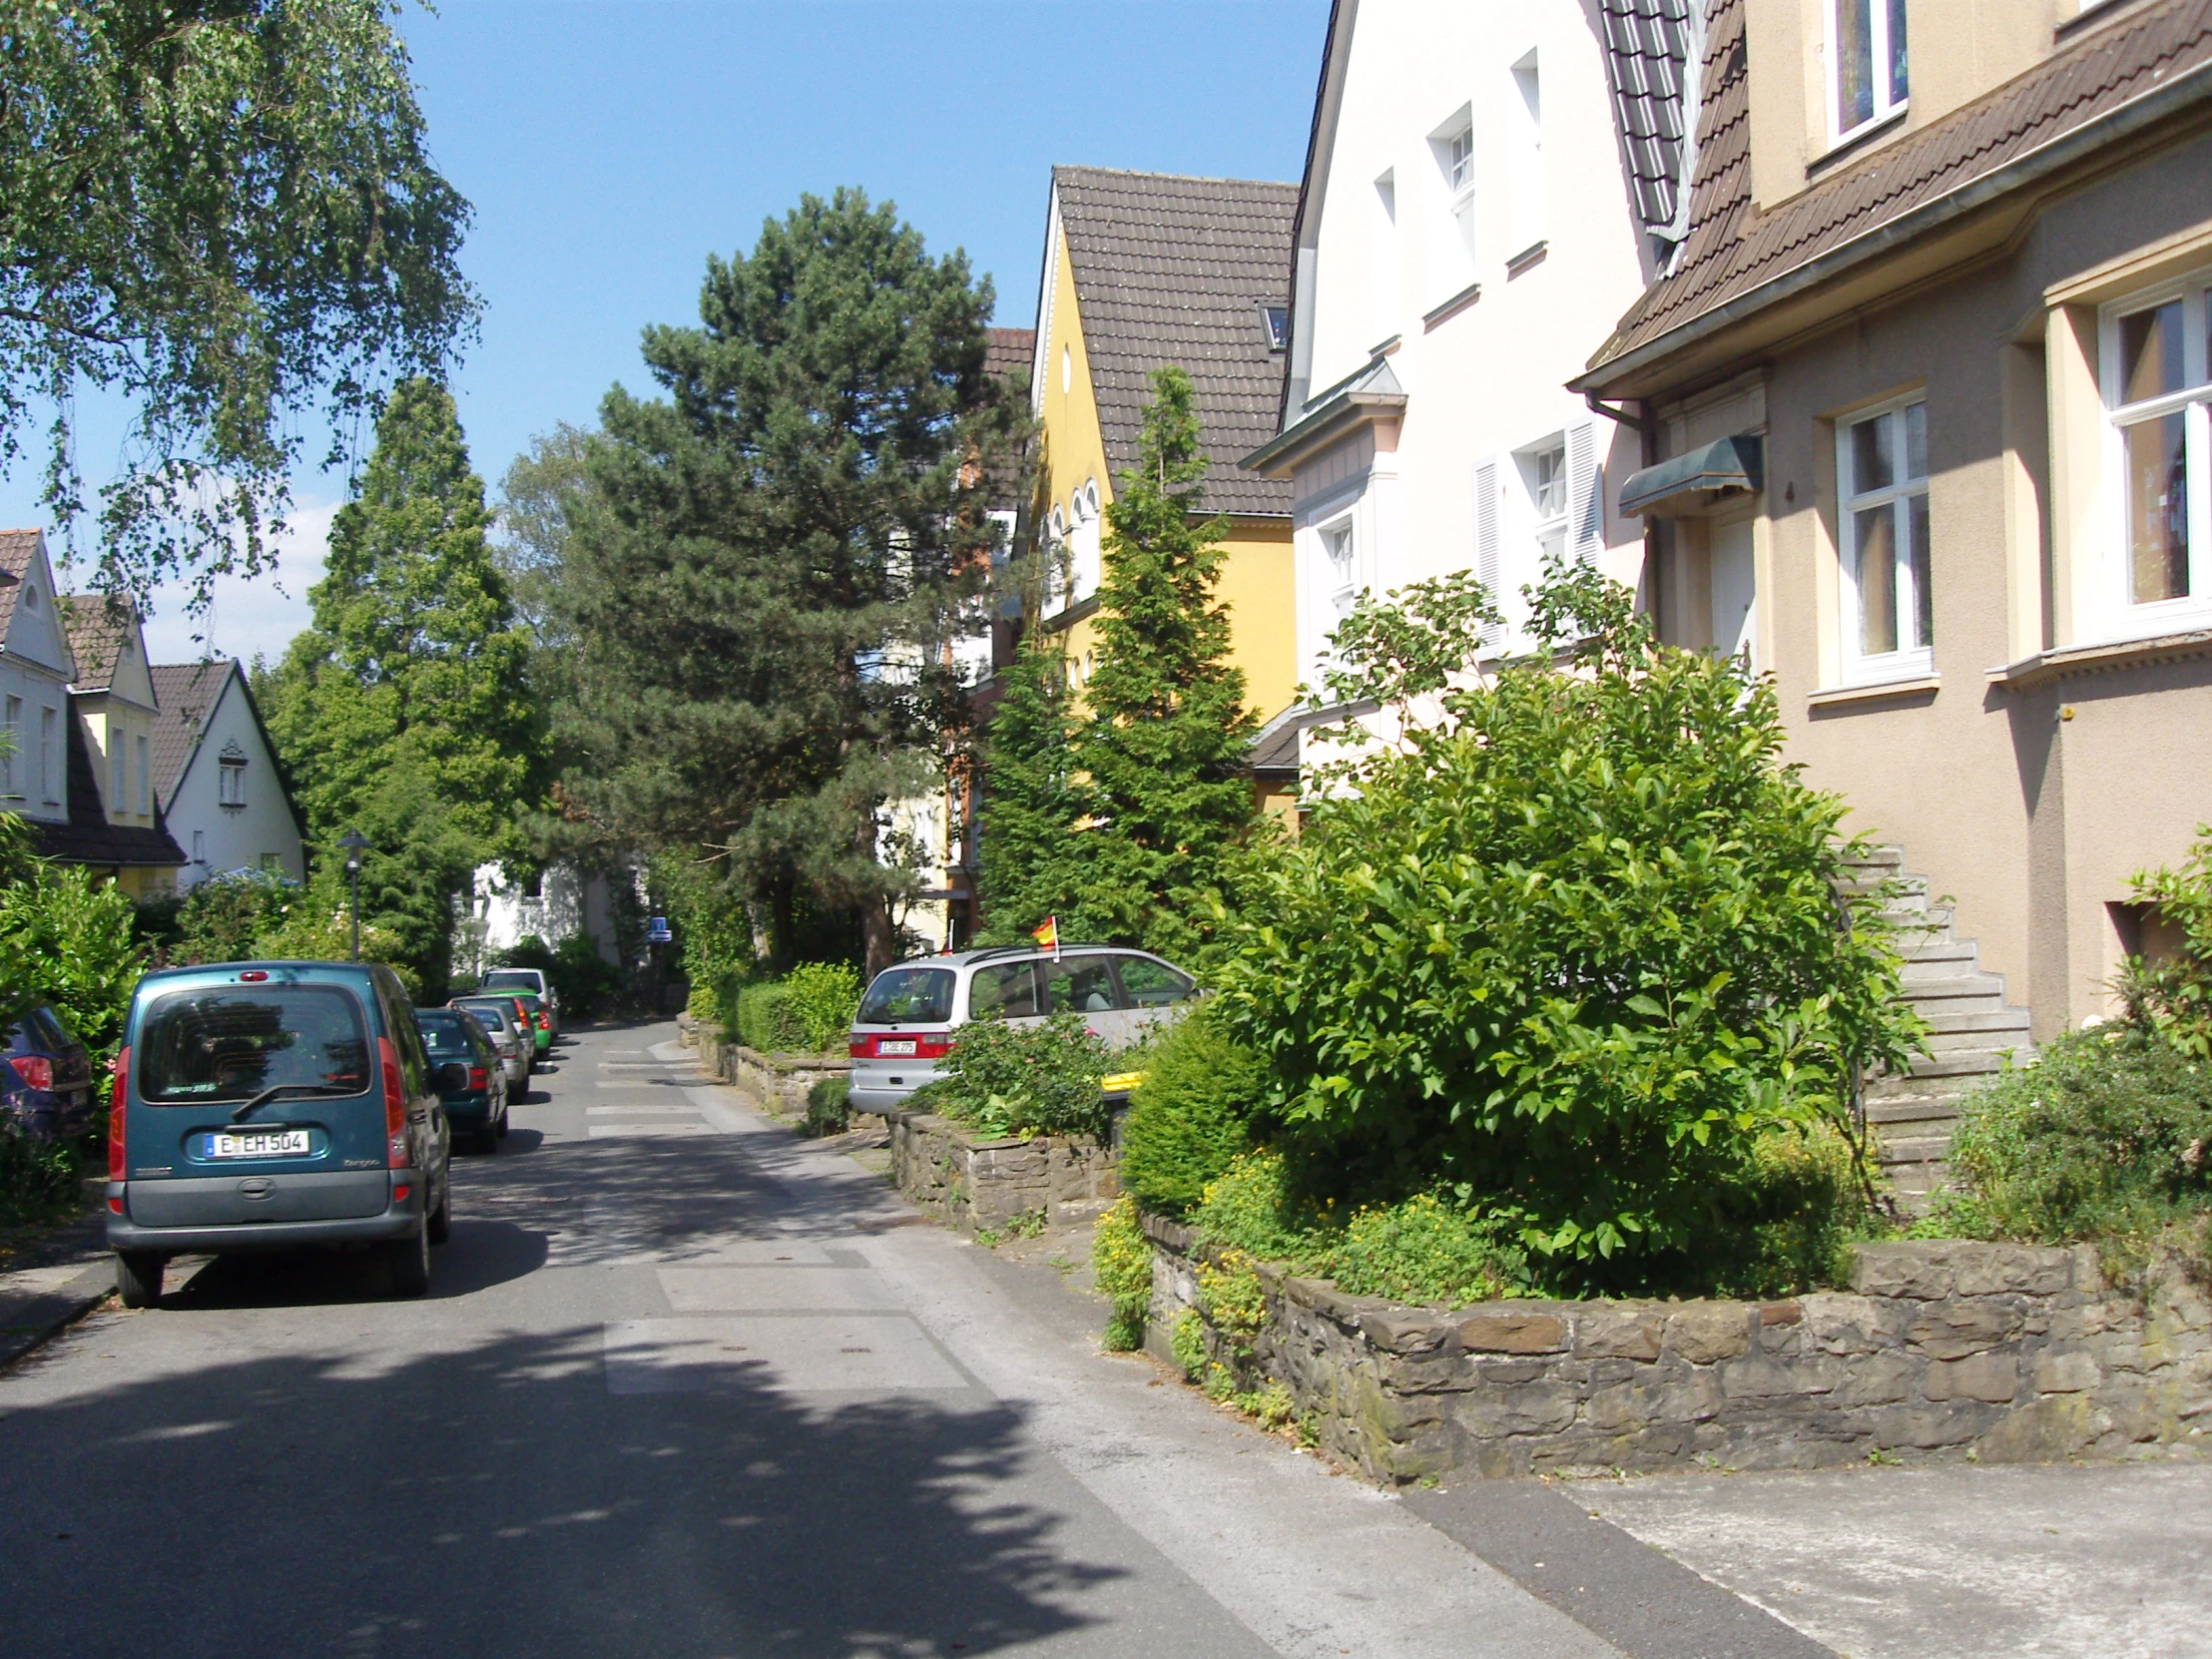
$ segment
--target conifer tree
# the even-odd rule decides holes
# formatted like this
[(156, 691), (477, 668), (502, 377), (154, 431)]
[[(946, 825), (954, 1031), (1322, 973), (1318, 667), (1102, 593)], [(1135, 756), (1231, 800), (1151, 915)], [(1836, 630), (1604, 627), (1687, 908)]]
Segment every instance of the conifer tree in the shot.
[(1077, 828), (1088, 823), (1088, 793), (1073, 775), (1073, 744), (1077, 725), (1071, 704), (1060, 643), (1031, 632), (1001, 676), (1001, 692), (983, 735), (983, 788), (987, 805), (981, 817), (981, 894), (984, 906), (984, 938), (990, 942), (1017, 943), (1047, 915), (1055, 915), (1071, 939), (1095, 936), (1104, 923), (1089, 913), (1086, 891), (1088, 837)]

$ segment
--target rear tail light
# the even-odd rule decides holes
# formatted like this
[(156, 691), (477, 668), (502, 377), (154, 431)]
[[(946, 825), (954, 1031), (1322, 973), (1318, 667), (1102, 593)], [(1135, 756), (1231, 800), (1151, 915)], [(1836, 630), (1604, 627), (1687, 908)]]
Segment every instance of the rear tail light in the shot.
[(919, 1036), (916, 1040), (915, 1058), (932, 1060), (941, 1058), (949, 1052), (951, 1041), (949, 1034)]
[(119, 1053), (114, 1063), (108, 1127), (108, 1180), (118, 1182), (125, 1180), (127, 1167), (125, 1130), (130, 1050), (126, 1046)]
[(873, 1042), (870, 1037), (848, 1037), (848, 1058), (868, 1058), (873, 1056)]
[(469, 1071), (469, 1087), (473, 1090), (481, 1090), (488, 1087), (488, 1072), (486, 1067), (471, 1067)]
[(545, 1030), (550, 1030), (550, 1019), (547, 1012), (541, 1010), (536, 1017), (536, 1024), (538, 1029)]
[(29, 1088), (43, 1092), (51, 1090), (53, 1083), (53, 1062), (48, 1056), (10, 1056), (7, 1063)]
[(387, 1168), (400, 1169), (409, 1167), (406, 1106), (400, 1069), (393, 1046), (388, 1038), (378, 1037), (378, 1045), (387, 1128)]

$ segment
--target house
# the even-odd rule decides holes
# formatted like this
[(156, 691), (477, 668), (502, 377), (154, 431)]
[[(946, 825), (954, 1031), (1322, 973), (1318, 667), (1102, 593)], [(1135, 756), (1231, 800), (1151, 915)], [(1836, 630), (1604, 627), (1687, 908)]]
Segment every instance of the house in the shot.
[(189, 852), (178, 883), (187, 889), (212, 875), (253, 868), (302, 881), (305, 875), (305, 822), (296, 805), (241, 665), (231, 661), (155, 666), (151, 673), (161, 712), (154, 732), (153, 769), (156, 794), (173, 835)]
[(55, 609), (69, 640), (74, 666), (69, 699), (67, 821), (39, 830), (37, 845), (45, 855), (101, 871), (135, 899), (171, 893), (184, 855), (167, 830), (154, 783), (152, 749), (159, 709), (137, 608), (126, 599), (96, 594), (56, 596)]
[(52, 833), (67, 826), (69, 818), (69, 685), (76, 671), (41, 530), (0, 530), (0, 806), (30, 822), (36, 833)]
[(1690, 0), (1535, 0), (1504, 10), (1427, 0), (1338, 0), (1332, 14), (1295, 218), (1295, 276), (1280, 424), (1242, 463), (1289, 493), (1294, 542), (1299, 673), (1318, 686), (1333, 631), (1363, 595), (1471, 570), (1508, 619), (1490, 643), (1502, 651), (1523, 643), (1527, 588), (1550, 556), (1593, 563), (1632, 587), (1642, 579), (1643, 524), (1620, 513), (1613, 484), (1642, 463), (1639, 437), (1565, 385), (1679, 243), (1685, 185)]
[[(2159, 944), (2160, 922), (2129, 903), (2130, 872), (2181, 859), (2212, 807), (2212, 4), (2197, 0), (1707, 0), (1687, 239), (1573, 383), (1641, 425), (1650, 453), (1621, 501), (1651, 523), (1650, 602), (1665, 637), (1689, 646), (1747, 647), (1778, 689), (1792, 757), (1935, 893), (1907, 971), (1954, 1074), (1990, 1069), (2000, 1050), (2106, 1012), (2122, 958)], [(1933, 1079), (1887, 1106), (1898, 1157), (1939, 1157), (1951, 1108)]]
[(1177, 363), (1189, 373), (1210, 470), (1204, 484), (1204, 508), (1230, 519), (1218, 591), (1231, 616), (1231, 660), (1245, 674), (1249, 707), (1264, 721), (1290, 706), (1299, 681), (1291, 575), (1290, 486), (1239, 470), (1237, 462), (1273, 429), (1286, 365), (1286, 306), (1297, 188), (1286, 184), (1184, 177), (1062, 166), (1052, 171), (1030, 386), (1031, 410), (1040, 430), (1029, 535), (1056, 563), (1038, 626), (1061, 640), (1077, 693), (1096, 663), (1095, 616), (1105, 510), (1113, 501), (1116, 476), (1136, 463), (1141, 416), (1155, 368)]

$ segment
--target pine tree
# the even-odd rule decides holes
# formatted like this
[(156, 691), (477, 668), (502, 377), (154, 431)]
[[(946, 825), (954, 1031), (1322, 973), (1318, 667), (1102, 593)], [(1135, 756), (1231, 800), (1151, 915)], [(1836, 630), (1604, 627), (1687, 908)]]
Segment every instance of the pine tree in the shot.
[(983, 735), (983, 782), (986, 804), (981, 820), (981, 893), (984, 909), (984, 940), (1000, 943), (1019, 942), (1048, 915), (1056, 915), (1070, 938), (1091, 937), (1101, 924), (1086, 908), (1087, 840), (1077, 827), (1089, 822), (1088, 793), (1072, 772), (1076, 729), (1059, 642), (1031, 633), (1000, 677), (1001, 692)]
[(335, 865), (334, 842), (350, 828), (371, 839), (361, 882), (363, 916), (398, 934), (427, 988), (443, 986), (452, 901), (479, 860), (523, 855), (518, 817), (538, 802), (544, 787), (545, 743), (529, 685), (530, 640), (487, 545), (483, 484), (472, 471), (451, 395), (434, 382), (415, 378), (397, 386), (377, 426), (377, 441), (351, 500), (333, 518), (324, 578), (310, 590), (313, 623), (256, 688), (323, 861)]
[(878, 856), (885, 805), (940, 784), (940, 744), (965, 720), (964, 699), (940, 648), (965, 628), (995, 540), (985, 485), (1014, 415), (983, 367), (990, 283), (972, 280), (963, 254), (933, 259), (892, 208), (843, 189), (767, 224), (751, 256), (710, 260), (698, 327), (649, 329), (645, 359), (671, 396), (660, 402), (608, 394), (551, 602), (555, 627), (579, 649), (558, 719), (570, 755), (561, 790), (606, 832), (698, 858), (725, 872), (737, 896), (766, 905), (782, 950), (807, 911), (856, 911), (871, 968), (894, 954), (893, 905), (913, 879)]
[(1087, 778), (1094, 820), (1090, 905), (1111, 936), (1187, 960), (1209, 934), (1208, 904), (1223, 889), (1226, 860), (1256, 822), (1248, 753), (1259, 723), (1246, 707), (1244, 674), (1229, 662), (1230, 618), (1217, 593), (1228, 521), (1200, 518), (1206, 467), (1189, 376), (1177, 365), (1156, 369), (1140, 430), (1138, 465), (1121, 475), (1107, 511), (1098, 617), (1098, 664), (1082, 690), (1090, 717), (1076, 743), (1076, 769)]

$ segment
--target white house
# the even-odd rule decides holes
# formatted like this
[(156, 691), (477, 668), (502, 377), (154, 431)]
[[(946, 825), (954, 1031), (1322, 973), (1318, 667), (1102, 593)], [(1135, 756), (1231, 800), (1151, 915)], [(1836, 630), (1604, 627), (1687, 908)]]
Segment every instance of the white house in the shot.
[(305, 876), (304, 821), (295, 805), (240, 663), (233, 661), (153, 666), (152, 677), (159, 705), (153, 748), (154, 785), (170, 831), (189, 859), (178, 874), (179, 889), (187, 889), (210, 876), (250, 868), (264, 869), (298, 881)]
[(7, 741), (0, 749), (0, 807), (38, 825), (66, 825), (69, 818), (68, 779), (69, 686), (75, 675), (75, 664), (57, 598), (57, 591), (41, 530), (0, 530), (0, 729)]
[(1618, 512), (1618, 482), (1647, 461), (1641, 433), (1564, 389), (1682, 239), (1691, 117), (1681, 69), (1695, 30), (1689, 0), (1528, 0), (1511, 7), (1446, 0), (1336, 0), (1297, 217), (1290, 367), (1279, 434), (1242, 463), (1268, 476), (1293, 478), (1300, 666), (1316, 685), (1329, 634), (1361, 594), (1458, 570), (1475, 571), (1508, 616), (1502, 650), (1524, 639), (1523, 587), (1535, 581), (1547, 551), (1579, 558), (1634, 586), (1643, 575), (1643, 523)]
[(96, 594), (57, 596), (56, 609), (66, 629), (76, 669), (70, 690), (68, 824), (42, 828), (37, 838), (41, 853), (106, 874), (136, 899), (169, 893), (185, 856), (167, 830), (154, 782), (152, 747), (160, 710), (137, 608), (124, 599)]

